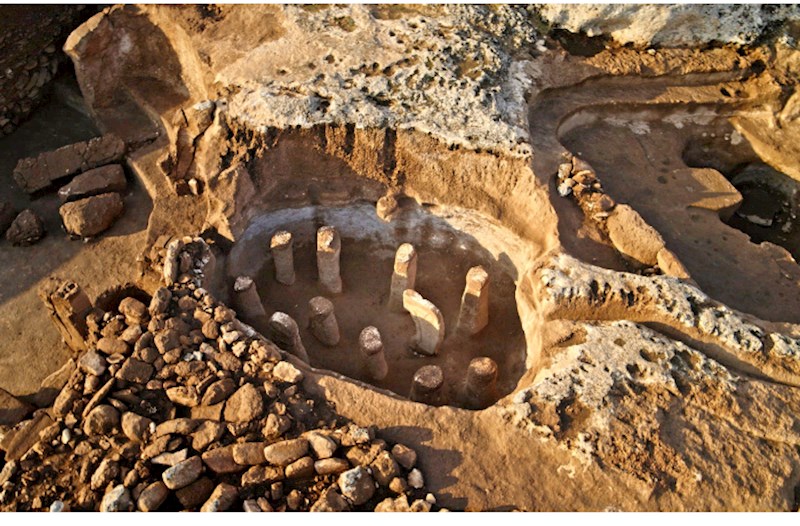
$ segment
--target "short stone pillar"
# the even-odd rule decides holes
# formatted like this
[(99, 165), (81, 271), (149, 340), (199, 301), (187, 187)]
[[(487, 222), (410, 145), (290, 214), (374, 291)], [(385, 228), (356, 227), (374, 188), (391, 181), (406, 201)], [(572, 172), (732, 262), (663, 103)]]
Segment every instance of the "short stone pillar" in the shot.
[(487, 407), (497, 398), (496, 393), (496, 384), (498, 373), (498, 368), (496, 362), (490, 358), (486, 357), (480, 357), (472, 359), (468, 367), (463, 396), (463, 403), (466, 408), (473, 409), (483, 409)]
[(444, 381), (442, 369), (438, 366), (434, 365), (428, 365), (422, 367), (416, 371), (413, 377), (409, 398), (413, 401), (434, 405), (442, 403), (442, 388)]
[(310, 329), (315, 338), (325, 345), (331, 347), (335, 346), (339, 343), (340, 335), (338, 324), (335, 316), (333, 303), (326, 298), (319, 296), (309, 300), (309, 311)]
[(478, 333), (487, 326), (489, 318), (489, 275), (482, 266), (471, 267), (466, 276), (466, 286), (462, 296), (457, 329), (460, 334), (472, 336)]
[(390, 310), (394, 312), (403, 312), (403, 294), (406, 289), (414, 289), (415, 285), (417, 269), (417, 254), (415, 249), (410, 243), (404, 243), (397, 249), (395, 257), (388, 305)]
[(335, 228), (331, 226), (323, 226), (317, 232), (317, 264), (320, 283), (326, 291), (333, 294), (337, 294), (342, 292), (342, 282), (340, 274), (340, 259), (341, 243), (339, 235)]
[(309, 363), (309, 358), (301, 340), (298, 326), (294, 319), (287, 314), (282, 312), (275, 312), (269, 320), (270, 337), (278, 346), (296, 356), (306, 363)]
[(399, 206), (396, 197), (392, 194), (388, 194), (380, 197), (376, 204), (376, 214), (381, 220), (387, 222), (391, 221), (392, 217), (397, 211)]
[(253, 279), (247, 276), (240, 276), (235, 280), (234, 287), (234, 291), (236, 294), (236, 299), (235, 303), (238, 309), (246, 320), (251, 321), (267, 316)]
[(184, 247), (184, 242), (180, 239), (174, 239), (168, 244), (163, 262), (163, 278), (166, 285), (170, 286), (177, 282), (180, 271), (180, 253)]
[(414, 322), (416, 331), (411, 343), (413, 349), (426, 355), (436, 355), (444, 339), (445, 333), (444, 319), (439, 309), (429, 301), (423, 298), (420, 294), (413, 290), (408, 289), (403, 292), (403, 305), (405, 310), (409, 312)]
[(372, 379), (378, 381), (385, 379), (388, 374), (388, 366), (385, 357), (384, 348), (380, 333), (376, 327), (372, 326), (368, 326), (361, 331), (359, 338), (359, 349), (366, 359), (369, 374)]
[(286, 285), (292, 285), (296, 278), (294, 269), (293, 254), (293, 237), (291, 233), (287, 231), (279, 231), (271, 238), (270, 249), (273, 259), (275, 267), (275, 279), (280, 283)]

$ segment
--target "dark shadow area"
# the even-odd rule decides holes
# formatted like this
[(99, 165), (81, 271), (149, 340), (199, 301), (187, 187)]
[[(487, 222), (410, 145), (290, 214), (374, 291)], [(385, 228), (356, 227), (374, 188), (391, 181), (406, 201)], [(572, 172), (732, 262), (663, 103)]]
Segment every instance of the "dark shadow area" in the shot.
[(724, 223), (747, 234), (753, 243), (758, 244), (766, 241), (785, 248), (797, 262), (800, 258), (800, 227), (797, 222), (800, 211), (800, 183), (763, 162), (746, 142), (734, 146), (728, 142), (700, 139), (689, 141), (682, 155), (684, 162), (691, 167), (714, 168), (725, 176), (742, 195), (743, 201), (739, 207)]
[[(380, 429), (381, 435), (391, 441), (402, 443), (416, 451), (419, 459), (418, 464), (425, 466), (426, 487), (437, 495), (437, 504), (447, 508), (451, 511), (464, 511), (469, 503), (466, 498), (456, 496), (442, 489), (456, 484), (458, 480), (452, 473), (463, 461), (463, 456), (459, 451), (438, 449), (428, 445), (433, 439), (433, 433), (430, 429), (416, 426), (393, 426)], [(420, 498), (424, 498), (423, 494)]]

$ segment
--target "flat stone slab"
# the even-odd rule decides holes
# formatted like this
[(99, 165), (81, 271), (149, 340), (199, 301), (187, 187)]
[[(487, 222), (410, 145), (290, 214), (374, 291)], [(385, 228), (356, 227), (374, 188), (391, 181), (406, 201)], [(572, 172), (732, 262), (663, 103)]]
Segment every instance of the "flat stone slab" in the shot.
[(22, 190), (30, 194), (43, 190), (51, 186), (58, 179), (77, 173), (82, 172), (121, 160), (126, 150), (125, 143), (115, 135), (107, 134), (87, 141), (71, 144), (52, 151), (42, 153), (35, 157), (21, 159), (16, 166), (13, 173), (14, 179)]
[(111, 192), (123, 192), (126, 188), (127, 184), (124, 172), (122, 166), (118, 164), (112, 164), (89, 170), (75, 177), (71, 182), (59, 189), (58, 194), (62, 203)]

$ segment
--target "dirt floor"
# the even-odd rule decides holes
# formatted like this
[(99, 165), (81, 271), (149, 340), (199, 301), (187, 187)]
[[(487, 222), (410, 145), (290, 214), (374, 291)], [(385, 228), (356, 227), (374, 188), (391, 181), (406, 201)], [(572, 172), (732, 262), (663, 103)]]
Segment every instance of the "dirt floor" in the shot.
[(37, 294), (38, 285), (50, 275), (68, 276), (80, 283), (92, 298), (115, 284), (130, 282), (135, 279), (136, 259), (141, 249), (152, 204), (139, 182), (128, 174), (128, 191), (124, 198), (126, 213), (108, 232), (98, 239), (89, 242), (71, 241), (62, 228), (58, 208), (60, 204), (57, 194), (53, 192), (32, 199), (18, 188), (11, 174), (18, 160), (99, 135), (98, 131), (86, 112), (75, 108), (74, 100), (81, 101), (74, 79), (67, 75), (59, 81), (63, 84), (56, 95), (13, 134), (0, 139), (0, 183), (3, 189), (3, 198), (10, 200), (17, 210), (31, 208), (42, 217), (48, 234), (42, 241), (30, 247), (13, 247), (4, 237), (0, 243), (0, 332), (7, 336), (0, 345), (0, 387), (21, 397), (36, 392), (42, 379), (62, 366), (69, 354), (49, 319)]

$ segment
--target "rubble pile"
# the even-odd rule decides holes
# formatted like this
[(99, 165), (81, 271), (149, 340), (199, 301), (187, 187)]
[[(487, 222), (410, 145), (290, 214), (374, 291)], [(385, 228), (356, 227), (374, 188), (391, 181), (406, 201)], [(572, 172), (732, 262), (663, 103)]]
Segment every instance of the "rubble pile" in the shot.
[[(335, 511), (354, 510), (431, 511), (436, 499), (424, 490), (424, 477), (416, 465), (416, 452), (401, 444), (390, 444), (376, 436), (376, 430), (344, 421), (327, 404), (304, 391), (302, 364), (236, 318), (235, 312), (215, 300), (203, 287), (209, 251), (202, 239), (183, 238), (169, 243), (163, 276), (172, 275), (171, 285), (156, 289), (148, 305), (141, 290), (127, 293), (106, 312), (96, 305), (90, 309), (84, 325), (72, 327), (85, 335), (85, 349), (51, 408), (35, 411), (32, 418), (4, 431), (0, 446), (6, 457), (0, 476), (0, 510), (49, 510), (152, 511), (156, 510)], [(51, 289), (61, 298), (85, 309), (84, 294), (70, 286)], [(54, 312), (65, 313), (57, 300)], [(59, 329), (71, 323), (65, 316)]]
[(605, 192), (602, 185), (595, 172), (588, 163), (576, 157), (572, 158), (559, 165), (556, 177), (557, 191), (561, 197), (571, 197), (583, 211), (585, 217), (598, 224), (608, 237), (610, 242), (631, 265), (633, 270), (640, 270), (644, 275), (664, 274), (682, 279), (691, 280), (689, 273), (674, 253), (667, 248), (661, 235), (641, 217), (639, 213), (627, 204), (619, 204)]

